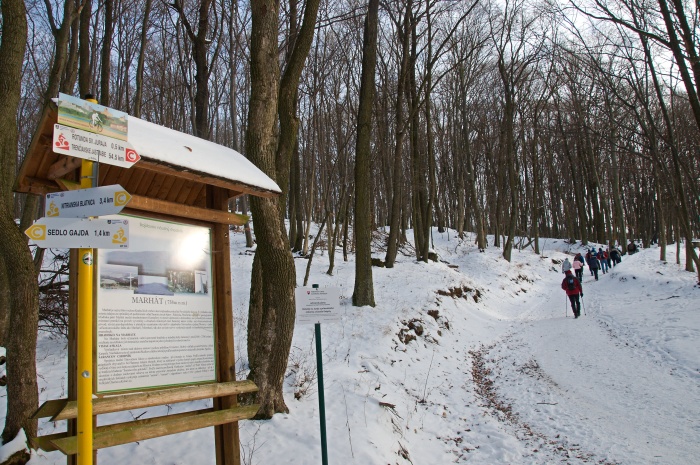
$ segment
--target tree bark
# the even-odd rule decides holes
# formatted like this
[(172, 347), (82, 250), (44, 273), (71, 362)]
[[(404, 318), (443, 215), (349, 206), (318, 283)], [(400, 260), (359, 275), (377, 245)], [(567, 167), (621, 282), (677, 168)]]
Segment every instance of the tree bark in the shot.
[[(148, 33), (151, 9), (152, 7), (152, 0), (146, 0), (140, 40), (140, 49), (138, 57), (135, 79), (135, 84), (136, 86), (132, 114), (139, 118), (141, 118), (143, 94), (144, 65), (146, 52), (148, 41)], [(232, 76), (232, 81), (235, 81), (235, 76)], [(233, 124), (236, 124), (234, 120)]]
[(110, 87), (111, 65), (111, 57), (113, 34), (114, 27), (113, 18), (113, 0), (104, 0), (104, 34), (101, 53), (100, 91), (99, 100), (103, 106), (110, 106)]
[(393, 268), (398, 251), (401, 213), (401, 204), (403, 177), (403, 148), (406, 126), (404, 115), (404, 99), (408, 78), (408, 68), (411, 12), (412, 0), (406, 3), (403, 25), (397, 25), (401, 39), (402, 49), (402, 58), (400, 64), (395, 106), (396, 120), (396, 137), (393, 158), (391, 210), (390, 215), (390, 227), (385, 263), (386, 268)]
[(18, 135), (17, 118), (21, 88), (21, 72), (27, 40), (27, 23), (25, 2), (21, 0), (4, 0), (0, 5), (2, 16), (2, 40), (0, 44), (0, 100), (4, 103), (0, 107), (0, 161), (2, 165), (0, 205), (0, 235), (3, 239), (3, 245), (0, 249), (0, 260), (5, 278), (0, 284), (9, 284), (9, 326), (13, 330), (8, 332), (5, 342), (7, 351), (7, 414), (2, 437), (3, 445), (15, 438), (20, 429), (24, 429), (27, 437), (35, 437), (37, 433), (37, 421), (30, 418), (38, 407), (38, 394), (36, 364), (36, 345), (38, 326), (38, 285), (32, 257), (25, 237), (15, 223), (12, 188), (16, 172)]
[[(261, 406), (256, 418), (271, 418), (274, 413), (289, 411), (283, 399), (282, 387), (291, 341), (295, 313), (294, 290), (296, 283), (295, 268), (281, 220), (279, 198), (268, 199), (253, 197), (251, 201), (255, 232), (258, 245), (253, 263), (248, 325), (248, 352), (250, 371), (248, 377), (258, 385), (257, 401)], [(275, 131), (279, 76), (277, 52), (279, 3), (274, 0), (259, 0), (252, 2), (251, 57), (251, 92), (246, 139), (247, 154), (250, 160), (271, 178), (276, 179), (275, 159), (276, 143)]]
[(78, 52), (79, 56), (78, 73), (78, 87), (80, 94), (79, 96), (83, 99), (86, 94), (94, 94), (92, 87), (92, 72), (90, 64), (90, 22), (92, 14), (92, 0), (85, 0), (83, 7), (80, 14), (79, 41), (79, 48)]
[[(210, 127), (209, 106), (210, 94), (209, 83), (211, 72), (213, 68), (212, 64), (217, 60), (221, 42), (215, 35), (221, 36), (217, 31), (210, 31), (210, 11), (212, 7), (213, 0), (200, 0), (198, 9), (197, 26), (196, 32), (185, 12), (182, 0), (174, 0), (169, 6), (176, 11), (185, 30), (186, 34), (192, 45), (192, 56), (195, 66), (195, 83), (193, 132), (195, 136), (209, 140), (210, 136)], [(213, 42), (215, 47), (210, 58), (210, 47)]]
[(362, 70), (357, 125), (356, 157), (355, 172), (355, 223), (356, 259), (355, 282), (352, 300), (354, 306), (375, 306), (371, 260), (371, 235), (372, 231), (371, 210), (372, 187), (371, 178), (371, 155), (370, 148), (372, 117), (372, 106), (374, 98), (375, 84), (374, 79), (377, 57), (377, 40), (379, 0), (369, 0), (367, 13), (364, 28)]

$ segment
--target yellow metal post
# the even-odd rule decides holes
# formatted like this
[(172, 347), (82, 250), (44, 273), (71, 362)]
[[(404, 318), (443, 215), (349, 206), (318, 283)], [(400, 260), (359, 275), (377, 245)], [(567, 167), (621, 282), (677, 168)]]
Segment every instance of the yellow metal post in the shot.
[[(93, 337), (93, 278), (94, 274), (93, 255), (93, 249), (80, 248), (79, 252), (78, 279), (78, 315), (77, 352), (77, 392), (78, 400), (77, 436), (78, 444), (77, 461), (78, 465), (93, 465), (93, 407), (92, 403), (93, 359), (92, 355)], [(93, 187), (93, 162), (84, 160), (81, 166), (81, 188), (87, 188)]]

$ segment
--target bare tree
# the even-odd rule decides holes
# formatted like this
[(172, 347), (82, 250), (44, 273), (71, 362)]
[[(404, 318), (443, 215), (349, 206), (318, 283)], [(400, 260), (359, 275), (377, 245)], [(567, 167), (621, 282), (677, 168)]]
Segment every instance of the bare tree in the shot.
[(178, 14), (180, 22), (185, 31), (187, 39), (191, 42), (192, 52), (192, 57), (195, 67), (195, 77), (193, 132), (195, 136), (205, 139), (210, 139), (210, 126), (209, 107), (210, 93), (209, 82), (214, 63), (217, 59), (221, 45), (221, 29), (225, 23), (218, 15), (215, 7), (217, 3), (213, 0), (199, 0), (197, 11), (197, 28), (193, 26), (188, 17), (183, 0), (176, 0), (169, 4)]
[(358, 109), (355, 172), (355, 236), (357, 247), (356, 259), (355, 282), (352, 300), (354, 306), (375, 306), (371, 261), (371, 198), (371, 164), (370, 149), (372, 118), (372, 106), (375, 90), (374, 76), (376, 67), (377, 55), (377, 37), (379, 0), (369, 0), (367, 14), (365, 21), (363, 45), (362, 74)]
[(537, 41), (532, 41), (530, 36), (536, 17), (526, 12), (524, 4), (519, 1), (507, 1), (501, 19), (492, 25), (492, 39), (496, 48), (498, 72), (503, 90), (503, 114), (500, 131), (499, 147), (501, 158), (506, 166), (510, 204), (510, 208), (507, 233), (508, 237), (504, 246), (503, 257), (510, 262), (517, 227), (520, 190), (520, 183), (517, 169), (519, 162), (515, 140), (515, 118), (518, 103), (516, 99), (519, 89), (530, 78), (531, 66), (539, 57), (539, 51), (543, 44)]

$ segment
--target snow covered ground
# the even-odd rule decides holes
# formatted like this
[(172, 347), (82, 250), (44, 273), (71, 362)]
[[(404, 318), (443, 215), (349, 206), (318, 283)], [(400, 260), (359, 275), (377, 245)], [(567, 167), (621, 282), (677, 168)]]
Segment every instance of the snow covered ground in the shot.
[[(310, 283), (341, 288), (342, 323), (322, 325), (323, 361), (329, 463), (366, 465), (501, 464), (645, 464), (686, 465), (700, 462), (700, 290), (695, 276), (676, 264), (675, 248), (669, 246), (667, 263), (659, 261), (659, 248), (642, 249), (596, 281), (584, 270), (584, 315), (575, 321), (561, 288), (560, 261), (585, 248), (554, 239), (541, 240), (541, 256), (529, 248), (514, 251), (511, 264), (502, 259), (497, 247), (480, 253), (469, 234), (463, 242), (453, 234), (432, 232), (440, 262), (426, 264), (401, 254), (394, 269), (373, 268), (376, 308), (351, 306), (355, 257), (344, 263), (338, 250), (333, 276), (327, 275), (328, 252), (313, 258)], [(243, 464), (321, 464), (321, 454), (313, 324), (296, 326), (287, 379), (286, 398), (291, 413), (275, 415), (271, 421), (246, 421), (240, 423)], [(215, 464), (211, 428), (98, 451), (98, 464)], [(237, 358), (245, 370), (245, 328), (252, 255), (245, 252), (243, 233), (233, 233), (232, 260)], [(63, 397), (66, 389), (65, 342), (41, 336), (37, 358), (40, 375), (41, 401)], [(100, 424), (177, 413), (187, 406), (176, 405), (101, 417)], [(65, 464), (62, 454), (37, 452), (30, 464)], [(42, 435), (63, 430), (65, 424), (43, 422)], [(297, 283), (302, 283), (307, 260), (297, 257)]]

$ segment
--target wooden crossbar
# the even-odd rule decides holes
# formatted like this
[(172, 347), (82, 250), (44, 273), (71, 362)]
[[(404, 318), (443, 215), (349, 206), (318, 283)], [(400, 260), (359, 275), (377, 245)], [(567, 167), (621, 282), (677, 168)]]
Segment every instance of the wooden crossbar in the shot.
[[(93, 446), (94, 450), (193, 430), (235, 422), (251, 418), (256, 414), (260, 406), (256, 404), (247, 406), (239, 406), (221, 410), (208, 409), (183, 413), (172, 415), (98, 427), (94, 433)], [(67, 455), (77, 454), (77, 436), (69, 436), (64, 432), (32, 439), (33, 444), (45, 451), (59, 450)]]
[[(110, 396), (93, 399), (93, 414), (95, 415), (156, 406), (174, 403), (236, 395), (240, 394), (256, 392), (258, 387), (250, 380), (237, 381), (190, 386), (177, 387), (151, 391)], [(33, 418), (40, 418), (51, 417), (51, 421), (56, 421), (77, 418), (77, 401), (69, 401), (65, 399), (45, 401), (33, 416)]]

